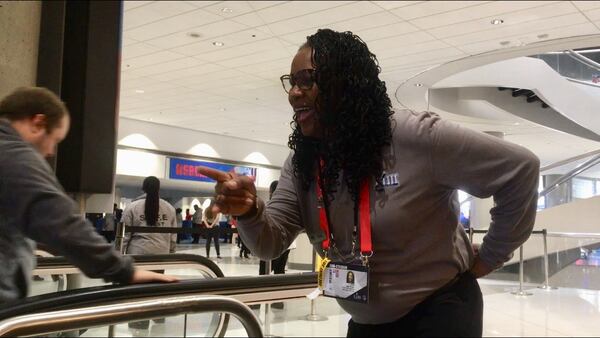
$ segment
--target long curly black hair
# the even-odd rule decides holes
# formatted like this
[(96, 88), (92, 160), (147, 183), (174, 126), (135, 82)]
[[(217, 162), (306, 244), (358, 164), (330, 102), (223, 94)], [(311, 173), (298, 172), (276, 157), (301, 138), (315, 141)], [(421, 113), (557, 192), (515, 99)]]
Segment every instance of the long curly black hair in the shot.
[(301, 131), (295, 114), (291, 124), (293, 131), (289, 138), (288, 145), (294, 152), (292, 160), (294, 174), (301, 180), (303, 188), (308, 190), (315, 177), (319, 157), (325, 161), (320, 174), (325, 195), (331, 200), (341, 182), (339, 176), (343, 169), (343, 178), (354, 201), (358, 200), (360, 183), (363, 178), (372, 177), (380, 184), (383, 170), (383, 147), (390, 144), (392, 135), (392, 105), (386, 91), (386, 84), (379, 79), (380, 68), (376, 56), (370, 52), (366, 44), (356, 35), (351, 32), (338, 32), (328, 29), (319, 29), (316, 34), (307, 37), (307, 42), (299, 48), (308, 47), (313, 49), (312, 63), (315, 68), (315, 81), (318, 87), (318, 95), (316, 101), (317, 118), (324, 131), (323, 139), (317, 140), (304, 136)]

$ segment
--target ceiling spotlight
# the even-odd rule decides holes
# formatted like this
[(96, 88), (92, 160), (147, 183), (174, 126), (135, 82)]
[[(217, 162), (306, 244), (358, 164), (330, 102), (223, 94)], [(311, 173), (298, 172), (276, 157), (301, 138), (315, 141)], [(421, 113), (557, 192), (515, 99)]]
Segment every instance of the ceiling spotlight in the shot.
[(214, 41), (212, 44), (215, 46), (222, 47), (220, 46), (224, 46), (224, 43), (219, 41)]
[(233, 9), (227, 7), (223, 7), (222, 9), (221, 7), (221, 12), (226, 13), (232, 13), (233, 11)]
[(414, 86), (418, 87), (422, 87), (424, 85), (421, 83), (415, 83)]
[(491, 19), (491, 24), (494, 25), (499, 25), (505, 22), (503, 21), (505, 20), (499, 19), (493, 19), (492, 21)]
[(515, 122), (515, 123), (513, 124), (517, 126), (521, 124), (519, 122)]
[(135, 90), (135, 92), (139, 94), (142, 94), (146, 91), (139, 89)]
[(196, 38), (200, 38), (201, 36), (202, 35), (196, 32), (191, 32), (187, 34), (189, 37)]
[(505, 46), (509, 45), (510, 43), (510, 41), (502, 41), (501, 40), (500, 45)]

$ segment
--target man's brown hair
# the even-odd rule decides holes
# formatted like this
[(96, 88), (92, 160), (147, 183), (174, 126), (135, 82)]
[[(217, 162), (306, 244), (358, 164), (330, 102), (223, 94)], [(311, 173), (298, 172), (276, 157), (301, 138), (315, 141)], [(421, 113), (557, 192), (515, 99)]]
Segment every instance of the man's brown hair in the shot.
[(42, 114), (46, 116), (47, 124), (45, 129), (49, 132), (58, 126), (65, 115), (70, 115), (66, 106), (59, 97), (49, 90), (41, 87), (20, 87), (0, 101), (0, 117), (13, 121), (25, 119), (35, 116), (37, 114)]

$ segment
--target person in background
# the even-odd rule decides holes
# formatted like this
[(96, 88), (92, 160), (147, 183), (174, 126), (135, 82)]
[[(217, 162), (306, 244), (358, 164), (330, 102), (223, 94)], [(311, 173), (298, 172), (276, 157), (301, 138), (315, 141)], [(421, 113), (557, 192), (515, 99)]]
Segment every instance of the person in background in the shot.
[[(186, 228), (193, 228), (192, 215), (190, 212), (190, 209), (186, 209), (184, 222), (183, 225)], [(191, 240), (193, 239), (193, 235), (188, 233), (186, 233), (184, 238), (187, 242), (187, 240)]]
[(34, 240), (44, 245), (54, 254), (64, 256), (87, 276), (121, 284), (176, 281), (176, 278), (134, 268), (131, 259), (120, 254), (97, 233), (89, 222), (81, 217), (73, 200), (67, 196), (45, 158), (54, 156), (58, 144), (67, 136), (70, 120), (69, 113), (64, 103), (53, 93), (47, 89), (38, 87), (20, 87), (0, 101), (0, 263), (0, 304), (27, 297), (32, 270), (35, 266)]
[(224, 239), (223, 243), (227, 243), (231, 241), (229, 239), (231, 234), (228, 229), (231, 229), (231, 225), (229, 221), (230, 218), (229, 215), (223, 214), (222, 213), (219, 222), (220, 233), (222, 236), (220, 237)]
[[(246, 245), (244, 243), (241, 236), (240, 237), (238, 232), (237, 240), (239, 249), (240, 247), (239, 257), (242, 258), (249, 258), (250, 251)], [(237, 218), (233, 218), (233, 227), (237, 228)]]
[(214, 244), (218, 259), (221, 259), (220, 253), (219, 232), (219, 221), (221, 217), (222, 213), (213, 213), (212, 208), (214, 205), (214, 201), (211, 201), (210, 205), (204, 212), (204, 217), (203, 222), (207, 228), (206, 243), (206, 257), (209, 258), (210, 254), (211, 241), (214, 239)]
[(466, 229), (464, 230), (468, 230), (470, 227), (470, 219), (465, 216), (463, 212), (460, 212), (459, 221), (463, 226)]
[[(198, 205), (194, 205), (193, 207), (195, 211), (192, 217), (192, 222), (194, 230), (195, 229), (199, 229), (203, 228), (203, 211)], [(199, 243), (200, 234), (199, 233), (195, 233), (194, 235), (193, 233), (193, 239), (192, 243), (196, 244)]]
[[(477, 280), (503, 265), (531, 234), (536, 216), (539, 160), (532, 152), (518, 145), (445, 121), (433, 112), (393, 111), (386, 84), (378, 77), (381, 71), (376, 57), (354, 33), (320, 29), (309, 36), (292, 60), (290, 73), (280, 77), (294, 114), (289, 145), (292, 151), (284, 164), (276, 191), (268, 204), (256, 197), (256, 187), (252, 178), (205, 167), (198, 168), (199, 173), (215, 179), (215, 210), (238, 216), (238, 231), (254, 254), (263, 259), (272, 259), (284, 252), (299, 233), (306, 232), (317, 253), (335, 263), (325, 288), (351, 316), (347, 337), (418, 336), (482, 336), (483, 298)], [(495, 206), (491, 210), (492, 222), (480, 248), (475, 252), (459, 220), (458, 189), (480, 198), (494, 197)], [(332, 272), (337, 267), (343, 267), (365, 282), (348, 298), (339, 288), (349, 286)]]
[(113, 204), (113, 211), (110, 213), (106, 213), (104, 219), (104, 226), (102, 230), (103, 235), (109, 243), (113, 241), (115, 237), (115, 232), (117, 220), (116, 221), (116, 216), (117, 204)]
[[(182, 228), (183, 228), (183, 222), (182, 209), (180, 208), (176, 208), (176, 221), (177, 227)], [(184, 234), (177, 234), (177, 244), (179, 244), (181, 239), (182, 239)]]
[[(131, 226), (138, 227), (144, 226), (163, 227), (177, 227), (177, 222), (175, 209), (166, 201), (159, 197), (160, 185), (159, 179), (153, 176), (149, 176), (144, 179), (142, 187), (144, 194), (134, 199), (130, 205), (126, 207), (123, 213), (123, 224), (127, 227)], [(166, 254), (175, 252), (176, 244), (176, 234), (164, 233), (140, 233), (132, 232), (126, 234), (124, 241), (125, 252), (129, 254)], [(139, 322), (130, 322), (128, 327), (138, 329), (147, 329), (149, 326), (149, 321), (141, 321)], [(164, 270), (157, 270), (156, 273), (164, 273)], [(157, 322), (164, 322), (164, 319), (158, 319)]]
[(193, 216), (192, 215), (190, 212), (190, 209), (186, 209), (186, 213), (185, 220), (187, 221), (191, 221)]

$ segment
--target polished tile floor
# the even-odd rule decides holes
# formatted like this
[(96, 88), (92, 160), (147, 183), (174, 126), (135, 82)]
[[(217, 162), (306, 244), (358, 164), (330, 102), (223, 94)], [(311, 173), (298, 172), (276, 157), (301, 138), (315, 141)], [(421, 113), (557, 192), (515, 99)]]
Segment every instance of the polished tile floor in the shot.
[[(579, 288), (561, 287), (555, 290), (543, 290), (532, 284), (524, 284), (524, 289), (533, 294), (530, 296), (516, 296), (510, 293), (519, 286), (513, 282), (484, 279), (479, 281), (484, 295), (484, 336), (600, 336), (600, 290), (593, 290), (600, 285), (590, 285), (589, 276), (597, 276), (600, 268), (587, 266), (584, 271), (569, 267), (553, 281), (559, 285), (561, 280), (566, 279), (573, 286), (577, 281), (567, 276), (581, 274), (583, 279)], [(295, 300), (286, 302), (284, 309), (271, 308), (270, 312), (271, 326), (264, 331), (276, 336), (344, 336), (349, 318), (331, 298), (319, 297), (316, 301), (316, 313), (325, 317), (320, 321), (308, 321), (305, 317), (310, 313), (311, 305), (308, 299)], [(258, 274), (258, 259), (252, 257), (248, 259), (239, 258), (239, 249), (234, 245), (222, 243), (221, 250), (222, 259), (211, 258), (218, 264), (226, 276), (250, 276)], [(116, 326), (116, 335), (120, 337), (143, 336), (157, 336), (184, 337), (184, 316), (166, 318), (165, 324), (151, 323), (149, 330), (130, 330), (125, 323)], [(188, 315), (186, 335), (191, 337), (204, 336), (213, 314)], [(33, 294), (52, 292), (56, 290), (56, 284), (48, 276), (44, 281), (33, 282)], [(226, 336), (230, 337), (245, 336), (245, 331), (239, 322), (232, 318), (229, 323)], [(178, 248), (178, 252), (185, 253), (205, 254), (204, 245), (181, 244)], [(198, 273), (192, 269), (179, 269), (166, 272), (186, 278), (197, 278)], [(90, 329), (83, 336), (94, 337), (107, 335), (107, 327)], [(265, 305), (255, 312), (263, 325), (265, 321)], [(84, 286), (101, 285), (101, 281), (84, 279)], [(288, 273), (299, 272), (288, 269)]]

